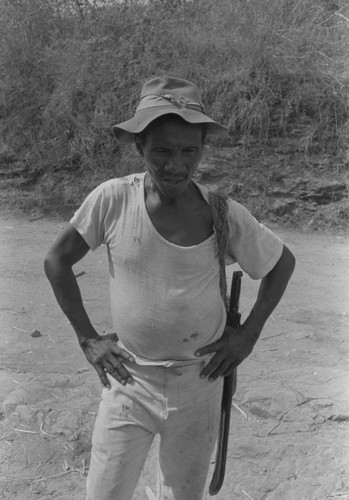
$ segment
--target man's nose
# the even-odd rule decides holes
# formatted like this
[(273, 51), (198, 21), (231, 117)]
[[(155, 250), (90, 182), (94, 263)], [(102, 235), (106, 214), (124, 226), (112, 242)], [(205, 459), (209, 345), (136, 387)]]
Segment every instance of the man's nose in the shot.
[(173, 173), (178, 173), (183, 171), (184, 169), (184, 165), (180, 154), (173, 154), (169, 160), (166, 165), (166, 170)]

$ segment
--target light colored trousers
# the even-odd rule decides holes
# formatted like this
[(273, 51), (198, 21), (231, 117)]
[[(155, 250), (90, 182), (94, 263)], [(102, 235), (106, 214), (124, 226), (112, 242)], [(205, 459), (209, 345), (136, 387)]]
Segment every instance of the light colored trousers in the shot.
[(104, 388), (92, 438), (91, 460), (87, 482), (87, 500), (131, 500), (154, 436), (159, 433), (160, 439), (157, 500), (201, 500), (202, 498), (211, 457), (217, 436), (219, 421), (223, 379), (219, 378), (215, 381), (201, 380), (199, 375), (204, 363), (200, 362), (178, 367), (126, 365), (135, 380), (135, 385), (123, 386), (109, 377), (112, 386), (110, 390)]

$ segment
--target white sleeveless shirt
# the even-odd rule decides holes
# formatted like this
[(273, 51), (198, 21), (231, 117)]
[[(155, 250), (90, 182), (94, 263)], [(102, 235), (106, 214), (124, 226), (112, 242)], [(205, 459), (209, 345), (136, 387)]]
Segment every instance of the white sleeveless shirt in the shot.
[[(136, 357), (136, 362), (140, 364), (184, 364), (203, 360), (195, 357), (194, 353), (197, 349), (217, 340), (223, 332), (226, 320), (226, 313), (219, 286), (219, 265), (215, 253), (215, 234), (200, 244), (188, 247), (178, 246), (168, 241), (160, 235), (153, 225), (145, 206), (144, 173), (104, 182), (90, 194), (70, 221), (92, 250), (102, 244), (107, 244), (109, 261), (111, 307), (114, 325), (122, 346)], [(245, 270), (253, 277), (261, 277), (274, 267), (282, 252), (282, 241), (254, 219), (241, 205), (231, 202), (232, 216), (239, 214), (245, 220), (230, 227), (232, 236), (239, 234), (240, 241), (232, 244), (227, 255), (227, 264), (237, 261), (236, 251), (242, 255), (242, 268), (246, 260)], [(198, 184), (203, 197), (207, 200), (207, 190)], [(246, 228), (243, 235), (239, 224)], [(250, 240), (253, 232), (255, 242)], [(252, 243), (254, 250), (248, 249)], [(246, 250), (241, 248), (247, 244)]]

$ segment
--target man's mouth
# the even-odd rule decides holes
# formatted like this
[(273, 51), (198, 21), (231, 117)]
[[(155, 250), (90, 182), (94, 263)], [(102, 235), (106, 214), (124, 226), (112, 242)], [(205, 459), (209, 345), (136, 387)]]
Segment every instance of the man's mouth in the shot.
[(185, 178), (164, 178), (163, 181), (164, 182), (168, 184), (170, 184), (174, 185), (179, 184), (183, 182), (185, 182)]

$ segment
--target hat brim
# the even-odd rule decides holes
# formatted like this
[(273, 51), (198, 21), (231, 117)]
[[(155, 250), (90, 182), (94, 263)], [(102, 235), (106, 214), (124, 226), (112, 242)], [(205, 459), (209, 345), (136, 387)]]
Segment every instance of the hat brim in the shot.
[(113, 133), (116, 138), (120, 143), (127, 144), (134, 142), (134, 134), (140, 133), (153, 121), (161, 116), (173, 114), (179, 116), (187, 122), (193, 124), (207, 124), (207, 133), (211, 135), (225, 135), (228, 133), (228, 129), (224, 126), (218, 123), (203, 113), (188, 108), (182, 107), (177, 108), (173, 106), (163, 105), (165, 106), (158, 106), (155, 108), (147, 108), (139, 110), (131, 119), (116, 125), (112, 127)]

